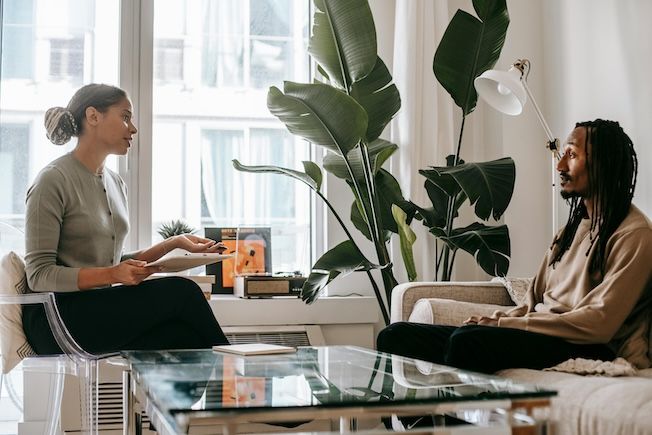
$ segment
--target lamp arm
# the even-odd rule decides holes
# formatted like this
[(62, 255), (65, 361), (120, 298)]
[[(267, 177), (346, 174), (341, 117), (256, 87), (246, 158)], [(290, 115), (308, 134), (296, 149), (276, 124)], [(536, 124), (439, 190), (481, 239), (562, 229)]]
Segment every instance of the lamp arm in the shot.
[(558, 160), (560, 158), (559, 149), (559, 140), (553, 136), (552, 132), (545, 119), (534, 97), (527, 84), (527, 81), (523, 78), (521, 82), (525, 90), (527, 95), (531, 102), (534, 108), (538, 118), (544, 130), (548, 140), (548, 147), (553, 153)]

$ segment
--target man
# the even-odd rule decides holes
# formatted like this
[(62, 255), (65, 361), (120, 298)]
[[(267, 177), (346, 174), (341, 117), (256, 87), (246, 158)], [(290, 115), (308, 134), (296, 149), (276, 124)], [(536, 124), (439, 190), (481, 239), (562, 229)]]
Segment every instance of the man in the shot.
[(620, 355), (639, 367), (649, 367), (647, 334), (650, 326), (650, 306), (652, 302), (652, 223), (638, 208), (631, 204), (637, 176), (637, 159), (632, 142), (617, 122), (598, 119), (590, 122), (578, 123), (569, 136), (562, 157), (557, 166), (561, 181), (562, 197), (569, 202), (570, 212), (567, 224), (555, 237), (528, 292), (528, 303), (506, 312), (496, 311), (491, 317), (473, 316), (461, 327), (418, 324), (403, 322), (394, 324), (381, 331), (377, 341), (379, 350), (471, 370), (490, 373), (507, 368), (517, 367), (539, 369), (552, 366), (571, 358), (611, 360)]

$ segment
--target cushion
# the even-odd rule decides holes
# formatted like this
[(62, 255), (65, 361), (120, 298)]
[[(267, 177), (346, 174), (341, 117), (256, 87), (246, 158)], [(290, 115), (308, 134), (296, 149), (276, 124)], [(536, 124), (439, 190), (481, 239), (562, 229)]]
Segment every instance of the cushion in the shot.
[(524, 278), (502, 277), (494, 277), (490, 282), (498, 282), (504, 285), (510, 297), (516, 306), (519, 306), (527, 304), (527, 292), (534, 278)]
[(408, 321), (418, 323), (422, 323), (455, 326), (460, 326), (462, 322), (473, 315), (486, 316), (491, 316), (496, 310), (505, 310), (504, 306), (497, 305), (457, 301), (448, 299), (428, 298), (417, 301), (412, 312), (409, 317)]
[[(31, 356), (36, 354), (27, 341), (23, 331), (22, 318), (22, 306), (18, 304), (0, 304), (0, 349), (2, 364), (2, 373), (7, 373), (17, 365), (24, 357)], [(26, 280), (24, 260), (14, 252), (10, 252), (0, 259), (0, 296), (12, 296), (28, 292)]]

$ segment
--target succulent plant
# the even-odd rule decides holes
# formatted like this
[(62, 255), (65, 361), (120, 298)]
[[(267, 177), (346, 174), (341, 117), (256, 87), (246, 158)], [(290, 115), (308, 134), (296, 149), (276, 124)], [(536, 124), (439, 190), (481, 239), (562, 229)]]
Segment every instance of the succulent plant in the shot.
[(162, 223), (158, 229), (157, 228), (157, 233), (164, 239), (177, 235), (193, 233), (197, 230), (192, 227), (182, 220), (180, 219), (178, 220), (170, 220), (172, 221)]

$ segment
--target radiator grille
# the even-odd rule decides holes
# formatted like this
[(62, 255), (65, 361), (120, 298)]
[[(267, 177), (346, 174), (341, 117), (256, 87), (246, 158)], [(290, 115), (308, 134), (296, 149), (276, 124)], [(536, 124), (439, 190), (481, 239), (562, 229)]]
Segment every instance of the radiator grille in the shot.
[[(119, 429), (123, 427), (123, 415), (122, 382), (101, 382), (98, 387), (99, 396), (98, 409), (98, 427), (100, 430)], [(149, 419), (145, 413), (142, 414), (143, 427), (149, 427)]]
[(231, 344), (263, 343), (290, 346), (294, 347), (301, 346), (311, 346), (306, 331), (301, 331), (291, 332), (285, 331), (283, 332), (277, 332), (227, 333), (225, 334)]

